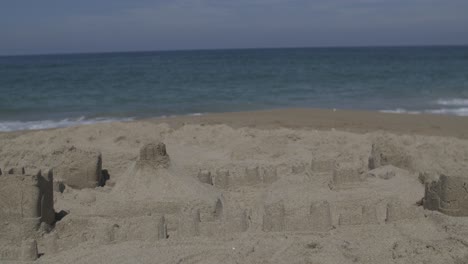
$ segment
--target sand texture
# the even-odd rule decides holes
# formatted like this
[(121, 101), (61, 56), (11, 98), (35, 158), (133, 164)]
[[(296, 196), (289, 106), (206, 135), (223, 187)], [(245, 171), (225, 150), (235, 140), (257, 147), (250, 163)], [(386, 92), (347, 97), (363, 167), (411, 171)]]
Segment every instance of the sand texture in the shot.
[[(277, 111), (246, 114), (226, 114), (224, 125), (221, 115), (202, 117), (180, 118), (101, 124), (50, 130), (8, 133), (0, 133), (0, 263), (40, 263), (299, 263), (468, 263), (468, 141), (458, 119), (425, 116), (430, 122), (418, 131), (413, 131), (421, 122), (398, 129), (398, 117), (403, 127), (409, 116), (377, 114), (379, 122), (388, 126), (385, 130), (363, 123), (338, 127), (317, 122), (317, 130), (313, 126), (315, 112), (311, 110), (311, 118), (301, 126), (301, 117), (297, 117), (298, 124), (292, 126), (295, 117), (290, 111)], [(345, 113), (355, 120), (363, 117), (358, 113)], [(254, 119), (264, 120), (257, 126), (251, 126)], [(454, 128), (430, 129), (445, 124)]]

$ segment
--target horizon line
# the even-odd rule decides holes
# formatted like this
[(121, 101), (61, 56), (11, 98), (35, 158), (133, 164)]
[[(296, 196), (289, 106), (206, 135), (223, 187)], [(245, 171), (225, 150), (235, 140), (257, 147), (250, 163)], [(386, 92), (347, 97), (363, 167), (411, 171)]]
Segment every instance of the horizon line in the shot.
[(274, 47), (260, 47), (238, 48), (204, 48), (170, 49), (148, 50), (129, 50), (107, 51), (74, 52), (63, 52), (37, 53), (11, 54), (10, 55), (4, 54), (0, 54), (0, 57), (16, 57), (39, 56), (49, 56), (72, 55), (86, 55), (109, 54), (118, 54), (141, 53), (171, 52), (179, 52), (202, 51), (224, 51), (247, 50), (264, 50), (287, 49), (339, 49), (362, 48), (396, 48), (441, 47), (468, 47), (468, 44), (410, 44), (408, 45), (351, 45), (347, 46), (343, 45), (318, 46), (296, 46)]

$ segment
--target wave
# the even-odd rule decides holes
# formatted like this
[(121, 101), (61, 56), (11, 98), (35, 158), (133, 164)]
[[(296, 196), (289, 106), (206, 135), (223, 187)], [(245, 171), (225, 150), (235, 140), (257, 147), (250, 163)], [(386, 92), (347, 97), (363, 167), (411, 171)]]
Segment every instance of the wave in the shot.
[(428, 113), (437, 114), (444, 114), (462, 116), (468, 116), (468, 107), (464, 107), (466, 108), (446, 108), (429, 110), (425, 111)]
[[(136, 119), (134, 117), (120, 118), (106, 118), (104, 117), (87, 119), (87, 118), (83, 116), (78, 118), (68, 118), (60, 120), (50, 120), (28, 121), (0, 121), (0, 132), (6, 132), (26, 130), (35, 130), (67, 127), (81, 125), (86, 125), (100, 123), (104, 123), (124, 121), (131, 121)], [(202, 116), (204, 113), (191, 113), (185, 115), (189, 116)], [(161, 115), (163, 116), (158, 116), (158, 118), (176, 117), (178, 115)]]
[(396, 108), (398, 109), (390, 110), (381, 110), (378, 112), (388, 113), (405, 114), (419, 114), (422, 112), (420, 111), (409, 111), (402, 108)]
[(135, 118), (98, 118), (87, 119), (84, 117), (80, 117), (74, 119), (68, 118), (60, 120), (51, 120), (29, 121), (0, 121), (0, 132), (6, 132), (24, 130), (34, 130), (54, 128), (67, 127), (79, 125), (85, 125), (99, 123), (104, 123), (120, 121), (131, 121)]
[(440, 99), (435, 102), (439, 105), (448, 106), (468, 106), (468, 99), (464, 98), (453, 98), (451, 99)]
[(404, 114), (419, 114), (423, 113), (434, 114), (451, 115), (462, 116), (468, 116), (468, 107), (465, 107), (461, 108), (448, 108), (434, 109), (430, 109), (418, 111), (411, 111), (401, 108), (399, 108), (391, 110), (380, 110), (379, 112), (387, 113)]

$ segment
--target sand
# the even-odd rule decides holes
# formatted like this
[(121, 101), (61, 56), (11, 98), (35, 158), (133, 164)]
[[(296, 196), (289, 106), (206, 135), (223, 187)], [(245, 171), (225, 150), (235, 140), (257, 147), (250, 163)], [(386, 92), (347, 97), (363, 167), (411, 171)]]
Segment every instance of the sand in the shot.
[[(468, 263), (468, 118), (447, 116), (386, 114), (381, 113), (304, 109), (266, 111), (175, 117), (120, 123), (111, 123), (38, 131), (0, 133), (0, 256), (0, 263), (27, 261), (39, 263), (395, 263)], [(55, 221), (48, 218), (51, 209), (55, 212)], [(53, 194), (53, 206), (46, 201)]]

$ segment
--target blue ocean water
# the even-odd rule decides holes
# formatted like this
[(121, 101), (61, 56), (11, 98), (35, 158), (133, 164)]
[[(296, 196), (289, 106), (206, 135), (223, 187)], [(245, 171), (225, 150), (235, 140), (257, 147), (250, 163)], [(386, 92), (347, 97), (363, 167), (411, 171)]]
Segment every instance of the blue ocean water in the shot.
[(468, 47), (370, 47), (366, 48), (307, 48), (144, 52), (0, 57), (0, 131), (68, 126), (78, 124), (161, 116), (292, 107), (352, 109), (417, 113), (427, 112), (441, 114), (468, 115)]

